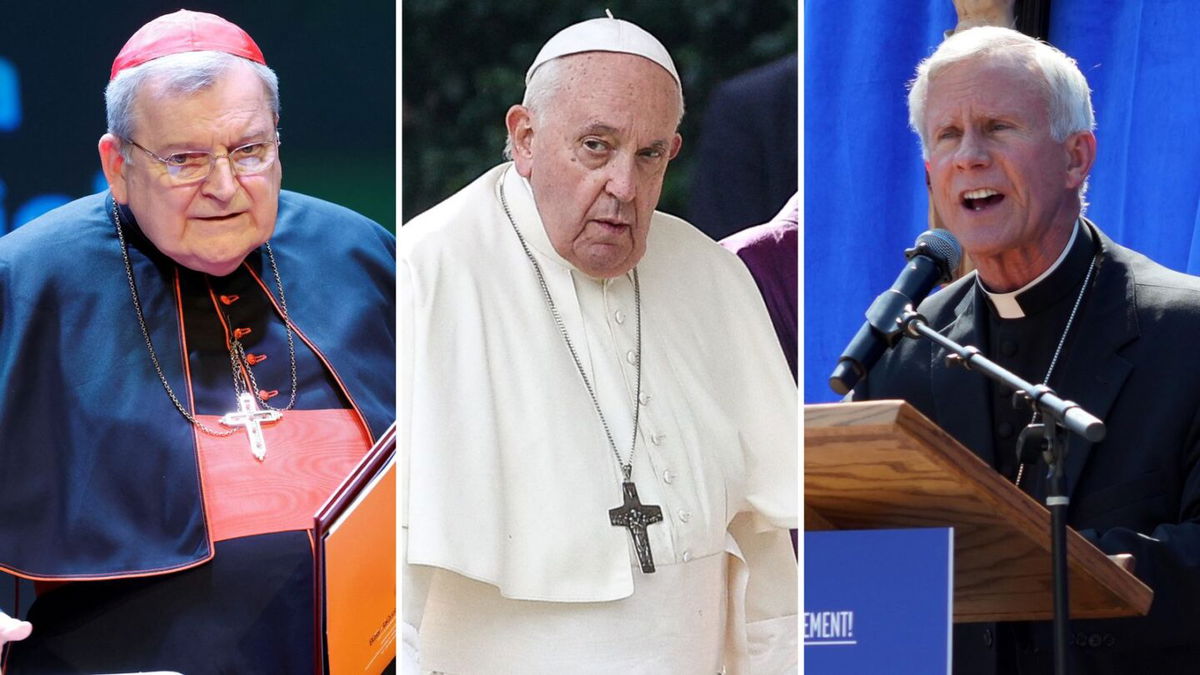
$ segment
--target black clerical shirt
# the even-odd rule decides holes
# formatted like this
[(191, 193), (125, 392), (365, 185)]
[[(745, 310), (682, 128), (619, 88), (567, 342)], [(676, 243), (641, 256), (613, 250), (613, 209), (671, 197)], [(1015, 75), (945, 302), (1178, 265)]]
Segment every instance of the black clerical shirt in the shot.
[[(1098, 249), (1089, 228), (1077, 226), (1076, 233), (1066, 254), (1046, 277), (1014, 295), (1009, 302), (994, 302), (977, 282), (975, 290), (977, 306), (986, 307), (986, 320), (980, 324), (981, 348), (989, 359), (1035, 385), (1044, 383), (1054, 389), (1061, 381), (1072, 345), (1083, 339), (1075, 321), (1068, 328), (1068, 321)], [(989, 388), (990, 404), (989, 408), (993, 445), (992, 466), (1010, 481), (1015, 481), (1018, 473), (1017, 443), (1022, 431), (1031, 421), (1033, 413), (1028, 403), (1014, 405), (1012, 389), (992, 381)], [(1020, 645), (1030, 645), (1028, 623), (1002, 623), (997, 625), (996, 644), (999, 673), (1017, 672)], [(1025, 466), (1019, 486), (1040, 502), (1045, 500), (1047, 466), (1039, 455), (1034, 462)], [(1066, 336), (1056, 364), (1047, 380), (1047, 372), (1065, 330)], [(1089, 299), (1089, 288), (1080, 302), (1080, 312)], [(1063, 398), (1072, 398), (1072, 392), (1055, 390)], [(1094, 271), (1087, 285), (1094, 285)]]
[[(988, 298), (978, 304), (987, 308), (987, 321), (981, 325), (981, 347), (989, 359), (1035, 385), (1044, 383), (1053, 388), (1060, 383), (1071, 346), (1081, 338), (1077, 325), (1070, 326), (1056, 364), (1047, 381), (1050, 365), (1079, 296), (1082, 285), (1096, 254), (1096, 245), (1088, 228), (1077, 226), (1076, 234), (1066, 255), (1049, 274), (1031, 287), (1015, 294), (1002, 311), (977, 283), (975, 292)], [(1018, 474), (1017, 443), (1022, 431), (1031, 421), (1033, 413), (1028, 403), (1014, 405), (1012, 389), (993, 382), (990, 388), (990, 421), (993, 439), (992, 467), (1012, 482)], [(1036, 464), (1024, 467), (1020, 487), (1041, 501), (1045, 495), (1045, 466), (1039, 456)], [(1071, 399), (1072, 392), (1055, 390), (1061, 397)], [(1088, 301), (1088, 294), (1084, 293), (1080, 308)]]

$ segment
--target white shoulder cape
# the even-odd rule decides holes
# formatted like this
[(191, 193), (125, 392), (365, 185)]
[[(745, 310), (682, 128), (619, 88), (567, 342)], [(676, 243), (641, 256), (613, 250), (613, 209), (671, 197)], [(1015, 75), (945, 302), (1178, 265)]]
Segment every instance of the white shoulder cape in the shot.
[[(443, 568), (497, 586), (505, 597), (535, 601), (592, 602), (627, 598), (633, 591), (628, 532), (609, 525), (607, 511), (620, 503), (620, 473), (577, 372), (544, 303), (538, 282), (497, 197), (502, 183), (515, 220), (534, 249), (552, 286), (578, 272), (552, 252), (531, 197), (505, 163), (404, 226), (399, 238), (400, 334), (400, 393), (401, 525), (407, 528), (407, 563)], [(758, 291), (741, 261), (680, 219), (655, 212), (645, 254), (639, 265), (644, 320), (643, 377), (668, 402), (679, 425), (671, 429), (704, 477), (708, 514), (718, 526), (692, 551), (697, 557), (726, 549), (749, 566), (730, 590), (740, 622), (796, 615), (796, 566), (785, 531), (798, 523), (796, 391)], [(580, 335), (582, 317), (570, 300), (556, 295), (570, 334)]]

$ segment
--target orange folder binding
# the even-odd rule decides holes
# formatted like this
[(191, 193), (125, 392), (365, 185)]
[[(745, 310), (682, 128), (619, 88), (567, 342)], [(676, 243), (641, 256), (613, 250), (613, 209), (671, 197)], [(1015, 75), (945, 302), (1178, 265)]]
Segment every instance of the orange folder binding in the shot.
[(393, 424), (321, 508), (314, 518), (315, 568), (316, 673), (334, 675), (361, 674), (377, 675), (396, 660), (396, 485), (395, 428)]

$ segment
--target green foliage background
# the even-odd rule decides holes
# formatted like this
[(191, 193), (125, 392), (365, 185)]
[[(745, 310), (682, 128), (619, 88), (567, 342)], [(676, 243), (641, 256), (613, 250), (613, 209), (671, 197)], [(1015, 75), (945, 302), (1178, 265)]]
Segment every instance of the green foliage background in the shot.
[(522, 100), (525, 72), (543, 43), (562, 28), (585, 19), (602, 17), (606, 8), (617, 18), (633, 21), (659, 38), (671, 53), (682, 79), (687, 111), (680, 129), (684, 139), (683, 151), (669, 169), (658, 209), (677, 214), (685, 213), (693, 153), (709, 92), (719, 83), (742, 72), (797, 51), (797, 0), (600, 0), (505, 0), (405, 0), (402, 4), (402, 223), (439, 202), (502, 160), (505, 133), (503, 119), (508, 107)]

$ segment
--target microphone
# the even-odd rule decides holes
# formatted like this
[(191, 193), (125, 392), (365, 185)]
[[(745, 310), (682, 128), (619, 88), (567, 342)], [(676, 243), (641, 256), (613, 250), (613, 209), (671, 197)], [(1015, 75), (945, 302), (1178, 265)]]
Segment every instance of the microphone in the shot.
[(829, 379), (829, 386), (840, 395), (848, 394), (884, 353), (900, 339), (902, 328), (898, 322), (906, 310), (916, 307), (938, 283), (949, 281), (962, 256), (961, 246), (948, 231), (942, 229), (926, 230), (918, 236), (913, 247), (904, 251), (908, 262), (891, 287), (877, 297), (866, 312), (866, 321), (845, 349)]

